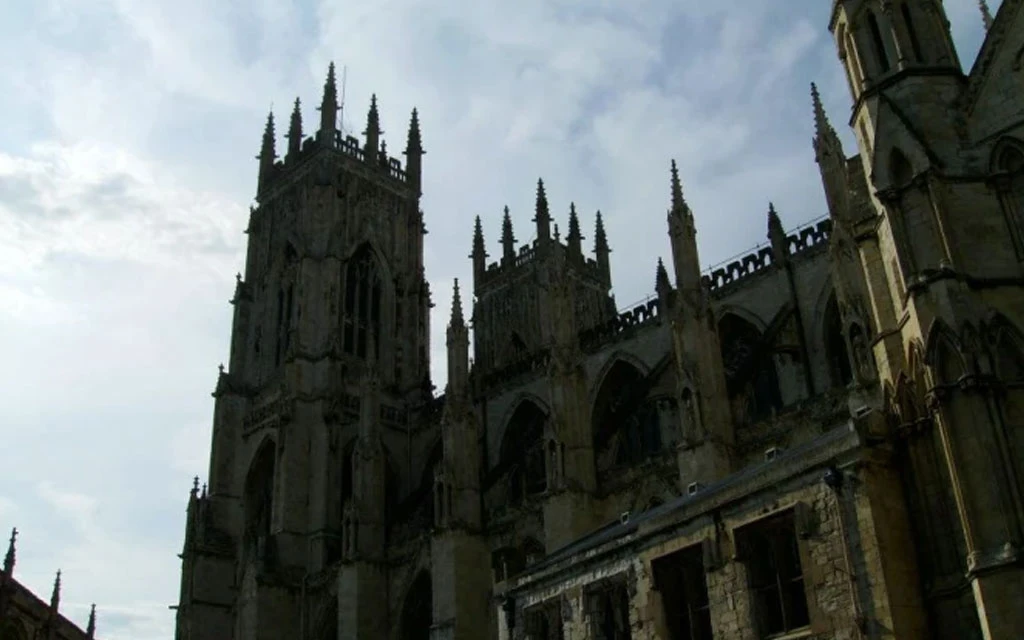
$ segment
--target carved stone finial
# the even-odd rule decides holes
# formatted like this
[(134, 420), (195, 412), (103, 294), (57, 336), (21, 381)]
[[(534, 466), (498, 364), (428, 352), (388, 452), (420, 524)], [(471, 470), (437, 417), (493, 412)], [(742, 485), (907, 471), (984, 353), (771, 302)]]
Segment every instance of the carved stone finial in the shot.
[(225, 372), (225, 366), (221, 362), (218, 366), (219, 372), (222, 376)]
[(198, 476), (194, 476), (193, 482), (193, 486), (191, 490), (191, 494), (194, 496), (198, 493), (199, 487), (199, 478)]
[(4, 573), (9, 577), (11, 574), (15, 565), (16, 553), (15, 549), (17, 536), (18, 532), (17, 528), (12, 528), (9, 544), (4, 561)]
[(979, 0), (979, 8), (982, 14), (983, 23), (986, 31), (990, 29), (994, 21), (991, 11), (986, 0)]
[(96, 605), (92, 603), (91, 607), (86, 630), (87, 637), (90, 639), (93, 639), (95, 635), (96, 623)]

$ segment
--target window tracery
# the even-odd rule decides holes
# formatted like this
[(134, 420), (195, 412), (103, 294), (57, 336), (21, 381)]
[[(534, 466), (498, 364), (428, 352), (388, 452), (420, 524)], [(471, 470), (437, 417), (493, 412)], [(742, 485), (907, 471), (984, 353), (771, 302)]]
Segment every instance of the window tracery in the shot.
[(374, 360), (379, 358), (382, 339), (381, 332), (381, 317), (383, 285), (380, 269), (376, 259), (369, 247), (364, 244), (349, 260), (345, 274), (345, 294), (343, 308), (343, 348), (346, 353), (367, 359), (369, 346), (372, 342)]

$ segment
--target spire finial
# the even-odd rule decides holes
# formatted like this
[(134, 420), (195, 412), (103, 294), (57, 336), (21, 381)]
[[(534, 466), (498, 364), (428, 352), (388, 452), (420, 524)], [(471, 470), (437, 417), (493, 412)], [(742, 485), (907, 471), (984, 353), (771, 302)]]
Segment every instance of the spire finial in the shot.
[(196, 496), (199, 490), (199, 476), (194, 476), (192, 489), (191, 490), (191, 494), (194, 498)]
[(816, 83), (812, 82), (811, 87), (812, 102), (813, 106), (815, 123), (815, 137), (816, 141), (820, 141), (826, 138), (831, 138), (837, 136), (826, 114)]
[(9, 544), (4, 560), (4, 573), (9, 577), (10, 577), (14, 568), (16, 560), (16, 540), (18, 532), (17, 528), (12, 528)]
[(52, 591), (50, 605), (52, 610), (55, 612), (59, 609), (61, 582), (61, 570), (58, 569)]
[(683, 195), (678, 169), (675, 159), (671, 159), (671, 197), (672, 211), (679, 212), (685, 211), (686, 205)]
[(367, 122), (367, 130), (364, 135), (374, 132), (378, 135), (384, 133), (380, 130), (379, 123), (379, 114), (375, 92), (371, 96), (371, 103), (368, 111)]
[(549, 208), (543, 181), (538, 177), (535, 210), (535, 216), (534, 221), (537, 227), (537, 236), (539, 242), (544, 242), (549, 239), (550, 229), (550, 215)]
[(337, 114), (339, 107), (337, 92), (335, 68), (334, 61), (330, 61), (327, 76), (325, 81), (321, 105), (319, 109), (321, 113), (321, 120), (318, 138), (321, 142), (330, 145), (334, 144), (335, 136), (337, 132)]
[(574, 202), (570, 202), (569, 224), (567, 238), (567, 243), (569, 247), (574, 254), (582, 254), (582, 247), (581, 243), (583, 238), (581, 234), (578, 216)]
[(510, 261), (514, 259), (515, 253), (515, 246), (516, 240), (508, 206), (506, 205), (503, 210), (502, 231), (501, 239), (503, 250), (503, 257), (505, 261)]
[(464, 325), (464, 320), (458, 280), (458, 278), (454, 278), (453, 292), (450, 327), (460, 327)]
[(470, 258), (478, 259), (482, 262), (487, 256), (482, 228), (481, 218), (478, 214), (475, 219), (474, 228), (472, 251)]
[(982, 14), (983, 23), (986, 31), (990, 29), (994, 21), (993, 16), (986, 0), (979, 0), (979, 8)]
[(660, 293), (670, 290), (671, 286), (668, 274), (661, 257), (659, 256), (656, 271), (656, 291)]
[(300, 98), (296, 97), (287, 136), (288, 140), (288, 156), (295, 156), (300, 152), (303, 135)]
[(261, 160), (261, 164), (272, 164), (276, 157), (275, 127), (273, 110), (272, 109), (268, 113), (262, 138), (261, 152), (257, 158)]
[(595, 253), (608, 252), (608, 244), (601, 211), (599, 209), (596, 213), (595, 234)]
[(87, 638), (93, 639), (95, 635), (96, 623), (96, 605), (92, 603), (91, 607), (86, 630)]
[(422, 144), (420, 127), (417, 109), (413, 108), (411, 116), (407, 141), (406, 154), (415, 153), (422, 155), (425, 153), (422, 148)]
[(556, 242), (560, 241), (560, 234), (559, 227), (557, 223), (555, 223), (554, 226), (554, 238)]

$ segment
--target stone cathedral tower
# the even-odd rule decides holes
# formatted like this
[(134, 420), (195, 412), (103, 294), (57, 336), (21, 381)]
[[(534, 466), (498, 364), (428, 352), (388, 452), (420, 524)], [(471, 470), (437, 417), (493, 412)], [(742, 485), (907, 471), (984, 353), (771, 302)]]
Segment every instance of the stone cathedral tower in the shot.
[(374, 96), (368, 111), (363, 144), (339, 131), (337, 90), (333, 63), (323, 89), (318, 127), (312, 137), (305, 137), (299, 99), (289, 121), (286, 152), (278, 159), (273, 113), (268, 116), (259, 156), (257, 206), (251, 209), (245, 272), (237, 281), (229, 366), (218, 379), (208, 488), (193, 492), (189, 507), (178, 629), (179, 638), (295, 638), (297, 619), (309, 627), (337, 626), (322, 613), (319, 601), (332, 599), (317, 581), (320, 570), (340, 560), (347, 562), (336, 582), (347, 592), (339, 613), (353, 626), (344, 637), (383, 637), (388, 618), (374, 612), (388, 598), (382, 559), (386, 521), (398, 500), (400, 469), (419, 464), (407, 427), (432, 408), (428, 347), (430, 296), (423, 265), (424, 221), (419, 207), (422, 149), (417, 112), (413, 110), (405, 148), (405, 166), (388, 154)]

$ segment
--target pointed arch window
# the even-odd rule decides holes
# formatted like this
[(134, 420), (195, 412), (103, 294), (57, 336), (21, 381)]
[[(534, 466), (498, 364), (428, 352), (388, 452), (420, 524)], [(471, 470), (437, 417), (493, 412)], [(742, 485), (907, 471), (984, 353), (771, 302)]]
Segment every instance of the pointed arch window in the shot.
[(911, 45), (916, 62), (924, 62), (924, 58), (921, 46), (913, 19), (912, 14), (907, 2), (901, 2), (900, 10)]
[(829, 300), (825, 313), (825, 351), (829, 361), (831, 378), (834, 387), (845, 387), (853, 381), (853, 371), (849, 352), (844, 334), (842, 317), (834, 294)]
[(996, 173), (1002, 174), (1001, 179), (997, 182), (999, 195), (1005, 215), (1015, 241), (1018, 257), (1024, 260), (1024, 147), (1019, 146), (1013, 142), (1005, 142), (995, 152), (993, 160), (993, 168)]
[(271, 440), (261, 446), (252, 463), (246, 478), (243, 503), (243, 508), (245, 527), (245, 545), (250, 553), (254, 553), (259, 558), (265, 558), (271, 531), (274, 491), (274, 485), (276, 457), (275, 446)]
[(890, 70), (890, 64), (879, 24), (874, 13), (868, 13), (867, 19), (877, 64), (880, 73), (884, 73)]
[(380, 268), (374, 255), (368, 246), (364, 245), (349, 259), (345, 272), (343, 311), (343, 348), (346, 353), (362, 358), (367, 358), (370, 345), (373, 344), (373, 359), (379, 358), (381, 338), (381, 317), (383, 286)]

